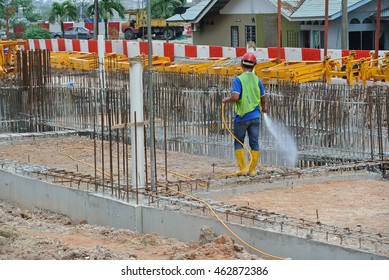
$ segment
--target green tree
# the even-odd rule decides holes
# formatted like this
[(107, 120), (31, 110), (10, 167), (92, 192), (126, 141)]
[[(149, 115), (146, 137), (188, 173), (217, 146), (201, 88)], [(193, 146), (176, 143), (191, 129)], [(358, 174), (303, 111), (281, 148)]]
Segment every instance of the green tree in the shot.
[(18, 8), (20, 7), (23, 12), (23, 17), (27, 17), (26, 16), (29, 12), (34, 10), (34, 8), (32, 4), (32, 0), (0, 0), (0, 28), (4, 28), (6, 25), (6, 14), (7, 14), (6, 10), (8, 9), (8, 22), (10, 27), (13, 27), (13, 23), (18, 21), (19, 14), (18, 13)]
[(185, 5), (187, 1), (185, 0), (151, 0), (151, 17), (155, 19), (157, 18), (161, 18), (165, 19), (171, 17), (174, 13), (174, 9), (181, 6)]
[(61, 3), (55, 2), (54, 2), (50, 11), (49, 20), (50, 24), (51, 23), (59, 22), (61, 27), (62, 35), (63, 39), (65, 35), (64, 32), (64, 22), (69, 18), (75, 21), (78, 17), (77, 9), (72, 3), (70, 0), (66, 0), (66, 1)]
[[(126, 10), (119, 0), (102, 0), (98, 2), (98, 12), (99, 18), (102, 18), (104, 22), (105, 30), (105, 39), (108, 39), (108, 20), (112, 18), (115, 10), (118, 14), (120, 18), (124, 19), (125, 17)], [(91, 4), (88, 8), (88, 14), (92, 15), (93, 13), (94, 15), (94, 4)]]
[[(9, 11), (9, 16), (16, 17), (20, 16), (25, 18), (29, 21), (36, 21), (38, 17), (38, 15), (36, 12), (35, 7), (33, 3), (33, 0), (0, 0), (0, 17), (4, 19), (5, 19), (6, 9), (8, 8), (12, 8), (16, 11), (14, 12)], [(19, 8), (21, 12), (22, 10), (23, 15), (19, 15)]]
[(27, 27), (24, 33), (24, 39), (49, 39), (51, 38), (51, 34), (48, 29), (42, 27), (34, 24), (32, 24)]

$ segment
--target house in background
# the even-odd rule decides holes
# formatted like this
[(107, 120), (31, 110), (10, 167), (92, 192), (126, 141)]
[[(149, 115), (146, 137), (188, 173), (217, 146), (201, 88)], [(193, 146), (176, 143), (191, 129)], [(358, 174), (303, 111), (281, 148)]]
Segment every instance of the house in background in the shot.
[[(216, 45), (232, 47), (245, 47), (249, 41), (254, 41), (257, 47), (277, 47), (277, 0), (204, 0), (187, 9), (183, 15), (175, 15), (167, 20), (168, 22), (185, 21), (191, 23), (193, 34), (193, 45)], [(324, 40), (325, 0), (282, 0), (281, 10), (282, 16), (281, 47), (289, 47), (324, 48)], [(349, 49), (359, 50), (360, 49), (371, 50), (375, 49), (375, 39), (377, 7), (377, 0), (348, 0), (348, 19)], [(342, 19), (341, 0), (329, 0), (328, 49), (341, 49)], [(379, 50), (389, 50), (389, 1), (381, 0), (381, 20)]]

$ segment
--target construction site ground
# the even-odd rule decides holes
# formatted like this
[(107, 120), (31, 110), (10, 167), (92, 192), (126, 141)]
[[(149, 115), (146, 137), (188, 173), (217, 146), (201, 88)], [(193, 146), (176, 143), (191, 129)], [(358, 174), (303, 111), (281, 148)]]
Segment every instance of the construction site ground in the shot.
[[(92, 225), (77, 221), (72, 221), (68, 217), (38, 209), (32, 210), (21, 209), (16, 205), (1, 200), (0, 205), (0, 259), (185, 259), (254, 259), (258, 257), (246, 252), (241, 245), (228, 236), (228, 232), (211, 240), (204, 241), (204, 232), (199, 232), (199, 239), (189, 243), (185, 243), (174, 239), (155, 235), (134, 233), (127, 229), (117, 229)], [(283, 188), (267, 189), (255, 192), (245, 193), (214, 199), (228, 203), (262, 209), (296, 218), (363, 232), (375, 234), (389, 235), (389, 182), (384, 180), (349, 180), (329, 181), (324, 174), (321, 183), (298, 185), (288, 184)], [(0, 158), (17, 160), (18, 161), (88, 174), (94, 174), (93, 140), (87, 137), (72, 136), (60, 138), (38, 138), (24, 142), (2, 142), (0, 146)], [(196, 179), (215, 179), (218, 175), (234, 172), (236, 168), (235, 161), (196, 156), (167, 151), (168, 170), (174, 171), (175, 175), (169, 175), (171, 181), (178, 173)], [(158, 170), (163, 170), (165, 164), (164, 151), (158, 150), (156, 158)], [(281, 167), (261, 166), (259, 173), (266, 173)], [(164, 177), (164, 171), (157, 171), (158, 179)], [(229, 188), (231, 181), (223, 188)], [(239, 185), (233, 187), (238, 189)]]

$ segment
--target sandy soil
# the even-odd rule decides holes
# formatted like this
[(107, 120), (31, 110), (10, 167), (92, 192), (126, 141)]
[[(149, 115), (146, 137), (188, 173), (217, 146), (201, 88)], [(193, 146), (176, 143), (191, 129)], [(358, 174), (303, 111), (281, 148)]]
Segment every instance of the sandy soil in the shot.
[(264, 190), (264, 191), (223, 198), (222, 201), (234, 204), (239, 205), (268, 210), (280, 214), (285, 214), (289, 216), (303, 219), (309, 221), (319, 221), (323, 224), (345, 228), (352, 230), (378, 234), (389, 235), (389, 181), (358, 180), (340, 181), (334, 182), (324, 181), (319, 184), (302, 185), (287, 189)]
[[(206, 229), (207, 234), (199, 231), (199, 239), (191, 243), (184, 243), (179, 241), (150, 234), (146, 235), (134, 233), (124, 229), (116, 229), (75, 223), (68, 218), (57, 214), (39, 210), (29, 211), (20, 209), (3, 201), (0, 204), (0, 259), (207, 259), (251, 259), (256, 257), (249, 254), (227, 236), (215, 236)], [(238, 205), (245, 205), (311, 221), (318, 221), (322, 223), (371, 233), (389, 235), (389, 181), (349, 181), (329, 182), (324, 180), (319, 184), (304, 185), (244, 194), (219, 200)], [(0, 145), (0, 157), (93, 175), (93, 141), (85, 137), (72, 137), (70, 138), (58, 138), (38, 139), (29, 143), (16, 143), (12, 145)], [(233, 172), (236, 167), (234, 161), (222, 160), (212, 158), (192, 156), (168, 152), (168, 170), (174, 170), (175, 174), (169, 172), (169, 179), (177, 178), (177, 173), (196, 179), (216, 178), (220, 174)], [(164, 167), (165, 161), (163, 151), (157, 151), (157, 167)], [(270, 170), (275, 167), (261, 167), (262, 171)], [(158, 177), (163, 178), (164, 172), (158, 171)], [(209, 237), (204, 239), (205, 234)]]

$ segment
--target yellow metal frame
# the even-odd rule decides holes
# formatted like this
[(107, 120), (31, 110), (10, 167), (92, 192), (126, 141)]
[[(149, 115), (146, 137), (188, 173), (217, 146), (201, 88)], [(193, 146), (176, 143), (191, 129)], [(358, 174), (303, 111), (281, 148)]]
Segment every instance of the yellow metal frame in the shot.
[[(0, 75), (3, 79), (7, 77), (7, 75), (12, 75), (16, 70), (16, 66), (17, 68), (15, 57), (16, 53), (19, 49), (20, 45), (21, 46), (25, 47), (26, 43), (26, 41), (25, 40), (21, 40), (13, 41), (7, 40), (9, 41), (0, 41)], [(5, 48), (9, 48), (8, 49), (7, 53), (5, 53)]]
[[(323, 80), (330, 84), (335, 77), (346, 79), (349, 85), (353, 86), (357, 82), (362, 82), (364, 86), (369, 81), (377, 82), (375, 81), (389, 82), (389, 52), (385, 52), (384, 56), (377, 59), (374, 58), (374, 52), (371, 52), (369, 58), (364, 58), (356, 59), (356, 52), (352, 50), (348, 56), (337, 58), (325, 57), (324, 61), (304, 61), (300, 62), (288, 61), (283, 61), (277, 64), (277, 58), (260, 61), (259, 60), (254, 69), (257, 76), (261, 78), (264, 83), (276, 83), (280, 81), (288, 81), (300, 83)], [(154, 70), (158, 71), (182, 73), (195, 73), (234, 76), (239, 75), (242, 71), (239, 59), (226, 57), (202, 59), (197, 58), (187, 59), (174, 65), (169, 58), (156, 55), (152, 55), (152, 65)], [(96, 53), (76, 52), (51, 52), (51, 66), (58, 69), (90, 70), (98, 68), (98, 57)], [(0, 41), (0, 76), (3, 78), (16, 71), (15, 54), (19, 47), (25, 45), (27, 41)], [(114, 53), (106, 53), (104, 56), (106, 70), (118, 70), (116, 69), (128, 70), (130, 66), (130, 58)], [(143, 54), (136, 57), (142, 59), (145, 70), (148, 66), (148, 56)], [(3, 52), (6, 47), (8, 47), (8, 53)]]

